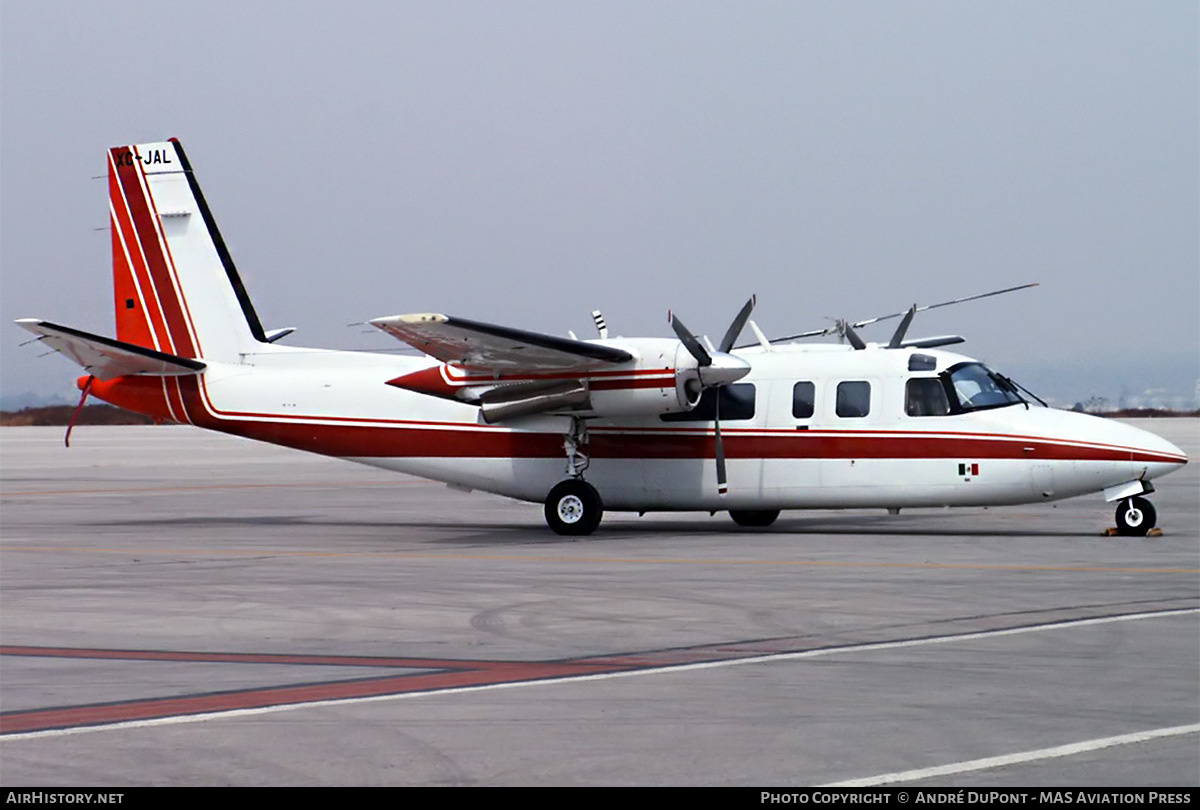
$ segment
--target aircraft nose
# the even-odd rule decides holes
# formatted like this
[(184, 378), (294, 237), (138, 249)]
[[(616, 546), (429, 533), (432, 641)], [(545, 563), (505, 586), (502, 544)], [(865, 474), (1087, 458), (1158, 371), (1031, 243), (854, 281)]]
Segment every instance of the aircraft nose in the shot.
[(1188, 456), (1180, 447), (1153, 432), (1137, 427), (1126, 425), (1127, 444), (1131, 448), (1133, 460), (1148, 464), (1150, 477), (1161, 475), (1179, 469), (1189, 461)]

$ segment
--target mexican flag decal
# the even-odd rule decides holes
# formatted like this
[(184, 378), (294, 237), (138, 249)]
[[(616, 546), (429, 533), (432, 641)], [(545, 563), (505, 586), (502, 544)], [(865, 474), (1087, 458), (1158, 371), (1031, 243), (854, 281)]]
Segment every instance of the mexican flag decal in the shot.
[(971, 477), (978, 476), (980, 472), (979, 463), (958, 463), (958, 475), (964, 477), (965, 480), (971, 480)]

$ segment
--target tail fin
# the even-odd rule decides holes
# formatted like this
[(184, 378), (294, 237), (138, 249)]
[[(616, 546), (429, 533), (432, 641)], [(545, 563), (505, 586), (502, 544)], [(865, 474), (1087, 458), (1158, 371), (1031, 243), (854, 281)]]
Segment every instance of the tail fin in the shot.
[(117, 340), (181, 357), (233, 360), (240, 354), (261, 348), (267, 338), (178, 140), (164, 142), (115, 147), (108, 152)]

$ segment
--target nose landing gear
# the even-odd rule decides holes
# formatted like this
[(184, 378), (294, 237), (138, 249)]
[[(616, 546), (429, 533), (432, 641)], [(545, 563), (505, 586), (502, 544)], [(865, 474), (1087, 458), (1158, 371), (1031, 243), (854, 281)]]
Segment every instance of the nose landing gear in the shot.
[(1153, 506), (1147, 499), (1140, 497), (1131, 497), (1118, 503), (1115, 516), (1118, 532), (1122, 536), (1145, 536), (1156, 525), (1156, 512)]

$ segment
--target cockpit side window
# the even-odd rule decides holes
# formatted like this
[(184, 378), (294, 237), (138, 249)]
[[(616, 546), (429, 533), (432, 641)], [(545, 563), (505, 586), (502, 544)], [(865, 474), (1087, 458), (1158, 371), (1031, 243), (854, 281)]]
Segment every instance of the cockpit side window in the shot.
[(910, 416), (942, 416), (950, 413), (950, 404), (942, 380), (938, 378), (912, 378), (907, 381), (906, 392), (905, 413)]
[(1000, 407), (1026, 402), (1017, 392), (1013, 383), (1006, 378), (993, 372), (981, 363), (961, 363), (944, 372), (950, 382), (950, 388), (956, 400), (951, 406), (957, 411), (962, 412)]

